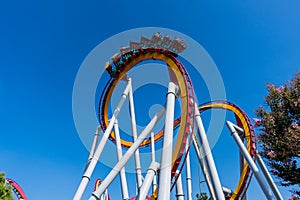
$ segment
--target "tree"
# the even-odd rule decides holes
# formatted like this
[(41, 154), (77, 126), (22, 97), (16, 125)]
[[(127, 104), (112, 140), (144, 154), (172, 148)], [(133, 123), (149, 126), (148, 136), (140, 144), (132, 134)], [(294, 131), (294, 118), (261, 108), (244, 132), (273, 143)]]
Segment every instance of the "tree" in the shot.
[(204, 192), (199, 193), (201, 194), (196, 194), (196, 196), (197, 200), (211, 200), (211, 198), (207, 196), (208, 195)]
[(0, 174), (0, 199), (5, 200), (13, 200), (12, 191), (12, 189), (10, 185), (6, 184), (5, 174), (6, 173), (2, 172)]
[(283, 85), (278, 87), (272, 84), (267, 84), (268, 95), (265, 98), (266, 108), (261, 106), (255, 111), (257, 116), (261, 119), (254, 119), (255, 123), (255, 127), (260, 127), (260, 132), (258, 136), (259, 142), (261, 144), (262, 150), (261, 155), (267, 160), (268, 164), (271, 168), (271, 172), (281, 180), (280, 185), (285, 186), (298, 186), (298, 188), (292, 191), (297, 197), (300, 197), (300, 145), (300, 128), (299, 124), (300, 120), (300, 74), (298, 71), (293, 78)]

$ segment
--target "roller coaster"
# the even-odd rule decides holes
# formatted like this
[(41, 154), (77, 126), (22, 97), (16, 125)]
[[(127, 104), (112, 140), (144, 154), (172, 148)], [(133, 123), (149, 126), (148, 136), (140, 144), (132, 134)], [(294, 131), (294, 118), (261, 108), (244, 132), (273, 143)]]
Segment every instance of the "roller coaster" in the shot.
[[(82, 178), (73, 199), (81, 200), (108, 139), (115, 143), (118, 161), (108, 174), (102, 181), (97, 180), (89, 200), (107, 200), (111, 198), (108, 191), (109, 187), (118, 174), (120, 177), (120, 186), (122, 193), (119, 198), (125, 200), (132, 199), (170, 200), (171, 191), (176, 187), (176, 200), (192, 200), (192, 190), (190, 152), (193, 149), (201, 167), (210, 196), (214, 200), (244, 200), (253, 175), (257, 180), (262, 191), (268, 200), (283, 199), (257, 151), (256, 144), (256, 135), (252, 124), (246, 113), (236, 105), (224, 100), (213, 101), (201, 104), (197, 104), (191, 77), (177, 55), (187, 47), (180, 39), (171, 40), (169, 36), (162, 37), (158, 32), (150, 39), (142, 37), (141, 42), (131, 42), (129, 47), (121, 47), (120, 52), (112, 56), (110, 61), (105, 64), (105, 68), (110, 77), (104, 86), (100, 96), (98, 110), (99, 127), (97, 127), (88, 159)], [(235, 123), (227, 120), (226, 124), (241, 153), (240, 163), (242, 167), (239, 181), (234, 189), (223, 188), (217, 171), (201, 116), (206, 110), (221, 109), (234, 113)], [(170, 80), (166, 94), (166, 104), (160, 111), (156, 113), (141, 133), (137, 135), (137, 129), (132, 85), (134, 81), (127, 75), (130, 70), (146, 61), (162, 62), (167, 66)], [(118, 115), (128, 97), (131, 129), (132, 133), (132, 140), (121, 138), (118, 123)], [(136, 193), (133, 197), (129, 196), (125, 167), (133, 156), (135, 161)], [(147, 146), (151, 146), (151, 160), (147, 172), (143, 174), (141, 169), (140, 150)], [(120, 82), (125, 82), (126, 86), (114, 111), (110, 112), (109, 107), (111, 103), (113, 93)], [(175, 99), (181, 102), (181, 117), (174, 119)], [(164, 115), (164, 128), (156, 133), (152, 131)], [(162, 148), (160, 159), (156, 158), (155, 152), (159, 142)], [(183, 188), (182, 177), (185, 172), (186, 182), (186, 189)], [(176, 138), (174, 135), (176, 129)]]
[(9, 178), (6, 178), (6, 180), (7, 184), (11, 185), (13, 191), (18, 200), (28, 200), (23, 190), (19, 184), (15, 181)]

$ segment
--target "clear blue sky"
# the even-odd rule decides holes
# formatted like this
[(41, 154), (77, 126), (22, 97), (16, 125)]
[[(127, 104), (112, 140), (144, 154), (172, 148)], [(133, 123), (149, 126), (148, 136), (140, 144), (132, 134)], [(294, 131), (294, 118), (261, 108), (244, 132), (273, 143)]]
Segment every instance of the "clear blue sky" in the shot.
[[(266, 81), (281, 85), (300, 68), (300, 12), (300, 2), (296, 0), (286, 2), (277, 0), (271, 1), (200, 1), (192, 0), (188, 2), (178, 1), (86, 1), (32, 1), (1, 1), (0, 6), (0, 133), (0, 171), (5, 171), (8, 177), (15, 179), (24, 189), (30, 200), (71, 199), (79, 183), (88, 153), (79, 138), (74, 125), (72, 113), (72, 92), (76, 74), (81, 64), (90, 51), (106, 38), (123, 31), (134, 28), (152, 26), (177, 30), (193, 38), (203, 46), (214, 60), (222, 76), (226, 89), (227, 99), (236, 103), (254, 118), (254, 110), (263, 102)], [(109, 168), (98, 164), (97, 173), (104, 177)], [(255, 196), (262, 192), (254, 186), (251, 199), (263, 199), (263, 196)], [(217, 155), (218, 162), (222, 163), (223, 156)], [(281, 188), (286, 198), (288, 197), (286, 190)]]

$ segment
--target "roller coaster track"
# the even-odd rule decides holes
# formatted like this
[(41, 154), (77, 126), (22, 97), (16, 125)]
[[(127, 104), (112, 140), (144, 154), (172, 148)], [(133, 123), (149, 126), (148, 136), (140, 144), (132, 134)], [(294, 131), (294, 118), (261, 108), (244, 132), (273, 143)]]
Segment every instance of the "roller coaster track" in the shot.
[(17, 184), (14, 180), (7, 178), (6, 179), (8, 184), (12, 186), (12, 189), (16, 196), (19, 200), (28, 200), (24, 192), (20, 186), (20, 185)]
[[(233, 103), (227, 101), (221, 100), (217, 100), (219, 101), (213, 101), (205, 103), (200, 105), (199, 108), (200, 113), (202, 113), (207, 110), (212, 109), (222, 109), (230, 111), (234, 113), (236, 120), (237, 124), (242, 128), (244, 129), (245, 133), (243, 137), (246, 139), (247, 147), (247, 149), (253, 160), (255, 160), (256, 142), (255, 144), (256, 136), (256, 135), (252, 124), (248, 116), (243, 110)], [(251, 181), (252, 175), (249, 165), (246, 163), (244, 166), (238, 183), (230, 198), (230, 200), (234, 200), (236, 199), (243, 198)], [(174, 126), (178, 126), (180, 122), (180, 118), (179, 118), (174, 121)], [(198, 148), (200, 148), (200, 145), (198, 145)]]
[[(125, 76), (128, 71), (138, 64), (146, 60), (157, 60), (164, 61), (169, 68), (170, 77), (173, 82), (177, 83), (180, 89), (180, 97), (182, 105), (181, 117), (174, 121), (174, 127), (178, 127), (180, 125), (177, 139), (173, 154), (172, 181), (172, 189), (176, 182), (176, 178), (175, 174), (176, 170), (182, 171), (186, 158), (185, 149), (186, 143), (191, 144), (188, 139), (193, 132), (194, 116), (194, 103), (195, 105), (194, 91), (191, 79), (185, 68), (177, 58), (177, 55), (167, 50), (156, 48), (143, 48), (141, 49), (134, 49), (120, 55), (116, 53), (112, 58), (112, 63), (106, 63), (106, 69), (112, 77), (109, 80), (102, 91), (99, 103), (98, 112), (98, 116), (102, 130), (105, 131), (109, 122), (109, 117), (108, 108), (111, 97), (114, 90), (119, 81)], [(199, 109), (200, 113), (210, 109), (225, 109), (233, 112), (236, 118), (237, 123), (245, 132), (244, 137), (246, 140), (247, 146), (247, 150), (253, 159), (255, 159), (255, 134), (250, 120), (246, 113), (240, 109), (237, 105), (226, 101), (214, 101), (200, 105)], [(243, 168), (240, 179), (230, 199), (231, 200), (239, 199), (244, 196), (251, 180), (252, 174), (247, 163), (246, 163)], [(132, 141), (128, 141), (121, 139), (121, 145), (126, 148), (128, 148), (132, 145)], [(156, 141), (160, 140), (164, 133), (162, 130), (155, 134), (154, 139)], [(140, 146), (141, 147), (148, 146), (151, 142), (150, 138), (146, 138)], [(115, 136), (112, 131), (109, 138), (113, 141), (115, 141)], [(152, 198), (156, 198), (156, 194), (152, 194)]]
[[(177, 83), (180, 89), (180, 97), (182, 105), (182, 118), (181, 120), (185, 122), (179, 129), (178, 136), (173, 153), (173, 157), (172, 178), (174, 179), (173, 184), (174, 185), (176, 181), (175, 173), (178, 168), (182, 168), (184, 161), (182, 158), (185, 153), (185, 148), (188, 136), (192, 133), (194, 124), (193, 117), (194, 119), (194, 105), (195, 103), (194, 92), (191, 79), (185, 68), (177, 58), (177, 55), (169, 51), (157, 48), (148, 48), (144, 49), (135, 49), (121, 55), (115, 55), (112, 59), (114, 64), (107, 64), (106, 69), (112, 76), (106, 85), (100, 97), (98, 115), (102, 130), (105, 131), (108, 125), (108, 107), (112, 93), (117, 84), (131, 68), (135, 66), (139, 63), (146, 60), (157, 60), (164, 61), (172, 71), (171, 73), (177, 81)], [(128, 148), (132, 145), (132, 142), (121, 139), (121, 146)], [(163, 131), (161, 131), (155, 135), (155, 141), (159, 140), (163, 135)], [(146, 146), (150, 144), (150, 139), (146, 139), (140, 146)], [(110, 135), (110, 140), (115, 141), (114, 131)]]

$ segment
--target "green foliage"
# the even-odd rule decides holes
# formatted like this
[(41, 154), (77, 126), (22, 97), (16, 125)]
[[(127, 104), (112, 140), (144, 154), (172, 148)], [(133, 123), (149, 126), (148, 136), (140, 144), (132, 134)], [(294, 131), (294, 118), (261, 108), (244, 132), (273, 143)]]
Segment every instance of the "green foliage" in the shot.
[(196, 194), (196, 196), (197, 200), (211, 200), (211, 198), (207, 196), (208, 195), (204, 192), (199, 193), (201, 194)]
[(264, 97), (267, 108), (260, 106), (256, 111), (256, 115), (261, 119), (255, 119), (256, 123), (255, 126), (260, 127), (260, 133), (258, 137), (260, 143), (262, 147), (261, 155), (267, 160), (273, 174), (281, 179), (281, 186), (299, 186), (293, 193), (297, 196), (300, 196), (300, 153), (300, 128), (299, 124), (300, 120), (300, 74), (298, 71), (294, 77), (285, 84), (285, 85), (278, 87), (272, 84), (267, 84), (268, 95)]
[(13, 200), (12, 191), (12, 189), (10, 185), (6, 184), (5, 174), (6, 173), (2, 172), (0, 174), (0, 199), (3, 200)]

